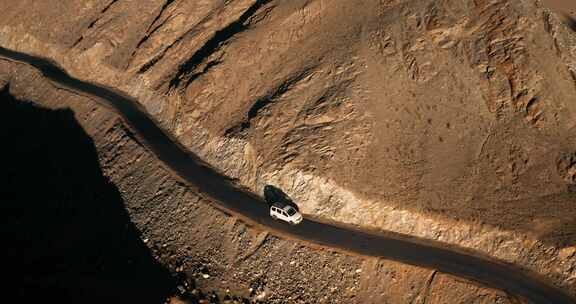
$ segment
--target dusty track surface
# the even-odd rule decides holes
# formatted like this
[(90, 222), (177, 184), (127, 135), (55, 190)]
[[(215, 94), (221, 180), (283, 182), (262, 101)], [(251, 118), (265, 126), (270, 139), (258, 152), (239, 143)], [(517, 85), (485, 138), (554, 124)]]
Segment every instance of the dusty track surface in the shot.
[(141, 109), (136, 101), (111, 89), (86, 82), (70, 77), (67, 73), (48, 60), (0, 48), (0, 55), (13, 60), (33, 65), (41, 71), (43, 75), (64, 88), (94, 97), (115, 109), (122, 116), (138, 138), (172, 171), (189, 184), (208, 196), (227, 210), (243, 216), (244, 218), (294, 238), (366, 255), (387, 258), (411, 264), (433, 268), (448, 273), (474, 280), (491, 287), (498, 288), (525, 298), (534, 303), (573, 303), (572, 299), (564, 293), (541, 282), (508, 265), (469, 254), (443, 248), (438, 244), (432, 245), (391, 236), (377, 235), (307, 220), (295, 228), (280, 224), (269, 217), (267, 206), (261, 199), (238, 188), (227, 178), (208, 166), (194, 155), (187, 151), (169, 136)]

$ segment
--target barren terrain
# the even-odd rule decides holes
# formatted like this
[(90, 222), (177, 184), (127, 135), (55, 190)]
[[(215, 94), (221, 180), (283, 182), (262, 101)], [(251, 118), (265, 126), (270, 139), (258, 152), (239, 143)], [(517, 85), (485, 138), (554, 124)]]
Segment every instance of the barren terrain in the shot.
[[(559, 1), (546, 3), (529, 0), (507, 1), (240, 1), (117, 1), (24, 1), (0, 3), (0, 46), (49, 57), (78, 77), (117, 88), (137, 98), (156, 119), (189, 149), (257, 194), (266, 183), (280, 187), (298, 203), (305, 216), (412, 235), (470, 248), (534, 271), (573, 294), (576, 289), (576, 142), (576, 63), (573, 7)], [(116, 116), (83, 97), (54, 89), (36, 72), (13, 63), (1, 62), (0, 75), (16, 99), (29, 100), (48, 108), (70, 107), (94, 143), (104, 175), (119, 188), (131, 220), (156, 249), (170, 254), (161, 260), (174, 270), (188, 271), (208, 288), (223, 291), (230, 282), (221, 280), (236, 273), (235, 284), (266, 280), (273, 301), (291, 302), (292, 291), (304, 302), (343, 300), (352, 297), (356, 302), (433, 303), (462, 298), (461, 303), (507, 301), (505, 296), (435, 272), (386, 261), (359, 258), (301, 246), (249, 228), (204, 204), (198, 196), (168, 175), (126, 131)], [(308, 282), (307, 270), (319, 276), (312, 281), (336, 284), (333, 289)], [(287, 264), (295, 268), (283, 278), (280, 270)], [(203, 267), (214, 268), (206, 280), (201, 273)], [(334, 269), (342, 270), (336, 279)]]

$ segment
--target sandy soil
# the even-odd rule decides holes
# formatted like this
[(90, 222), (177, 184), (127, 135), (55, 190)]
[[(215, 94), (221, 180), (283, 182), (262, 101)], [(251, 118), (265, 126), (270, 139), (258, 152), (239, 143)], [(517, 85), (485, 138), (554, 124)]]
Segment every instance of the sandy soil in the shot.
[(576, 13), (576, 2), (568, 0), (543, 0), (542, 2), (548, 6), (552, 9), (565, 13), (574, 14)]

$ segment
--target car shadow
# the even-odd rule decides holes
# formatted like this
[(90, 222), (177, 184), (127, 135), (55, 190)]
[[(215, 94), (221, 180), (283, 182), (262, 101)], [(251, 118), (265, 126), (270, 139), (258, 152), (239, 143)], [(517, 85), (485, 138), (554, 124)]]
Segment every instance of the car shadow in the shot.
[(563, 13), (562, 15), (564, 23), (568, 28), (575, 32), (576, 32), (576, 18), (566, 13)]
[(270, 207), (273, 203), (278, 202), (284, 203), (291, 206), (297, 210), (299, 212), (301, 211), (300, 210), (297, 204), (284, 192), (280, 189), (274, 186), (270, 185), (266, 185), (263, 190), (265, 202), (269, 205)]

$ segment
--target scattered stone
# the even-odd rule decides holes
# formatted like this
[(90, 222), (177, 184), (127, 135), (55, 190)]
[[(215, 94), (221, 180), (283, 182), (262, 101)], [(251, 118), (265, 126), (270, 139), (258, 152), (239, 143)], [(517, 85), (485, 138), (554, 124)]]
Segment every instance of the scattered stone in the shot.
[(561, 249), (559, 253), (559, 257), (564, 260), (573, 257), (576, 253), (576, 247), (568, 247)]
[(178, 289), (181, 294), (182, 292), (182, 294), (186, 292), (185, 286), (184, 288), (182, 285), (178, 285), (177, 288)]
[(262, 301), (266, 299), (267, 297), (267, 292), (265, 291), (263, 291), (259, 293), (255, 298), (256, 301)]

